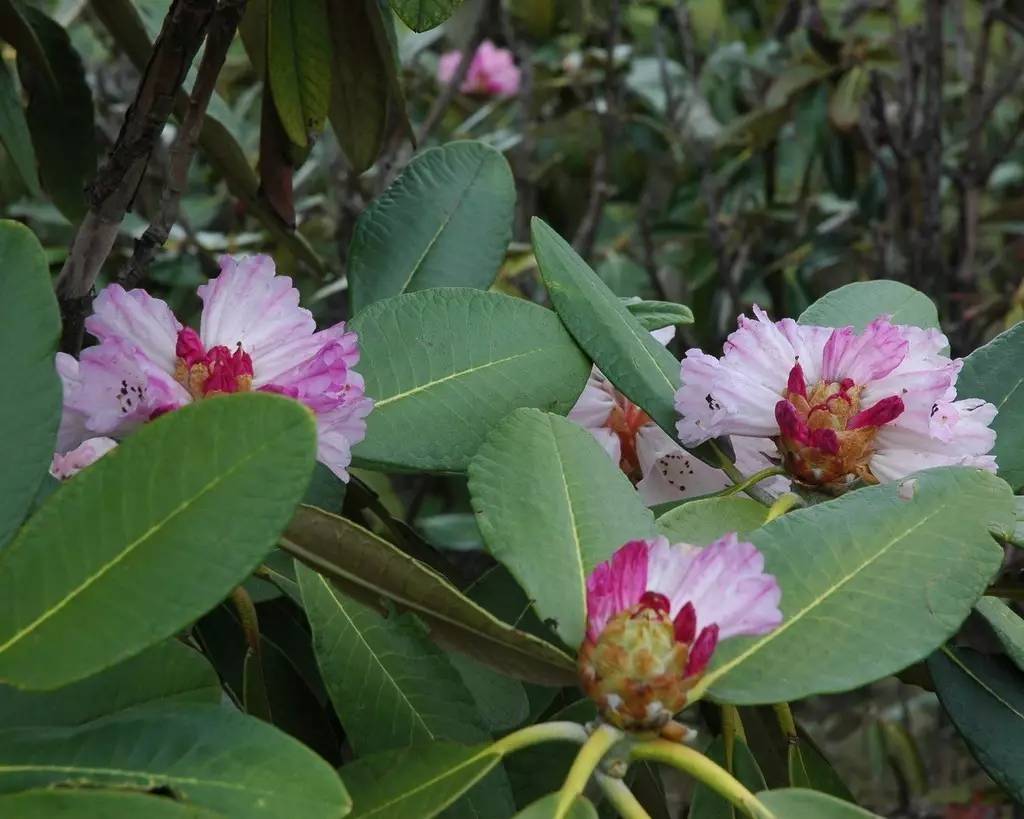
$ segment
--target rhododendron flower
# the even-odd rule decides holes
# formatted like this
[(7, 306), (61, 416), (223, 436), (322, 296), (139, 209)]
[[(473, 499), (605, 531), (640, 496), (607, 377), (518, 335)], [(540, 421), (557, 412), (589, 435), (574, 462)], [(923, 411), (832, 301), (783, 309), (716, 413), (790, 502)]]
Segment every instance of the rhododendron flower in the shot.
[(835, 328), (799, 325), (789, 318), (774, 323), (755, 305), (755, 320), (740, 316), (738, 329), (729, 336), (721, 360), (691, 348), (682, 363), (682, 385), (676, 395), (676, 406), (682, 417), (677, 426), (681, 442), (691, 446), (720, 435), (773, 438), (785, 469), (800, 482), (838, 493), (859, 479), (867, 483), (896, 480), (923, 468), (947, 465), (971, 465), (994, 471), (997, 463), (989, 453), (996, 439), (990, 426), (997, 408), (977, 398), (957, 399), (955, 385), (963, 361), (942, 354), (948, 342), (940, 331), (893, 324), (882, 315), (859, 334), (851, 327)]
[(61, 481), (73, 476), (83, 469), (90, 465), (118, 445), (113, 439), (106, 437), (94, 437), (86, 440), (75, 448), (65, 454), (55, 453), (53, 457), (50, 469), (50, 474)]
[[(706, 464), (680, 446), (641, 410), (611, 384), (595, 365), (584, 389), (567, 417), (590, 432), (610, 457), (634, 483), (645, 504), (652, 505), (718, 492), (732, 485), (732, 481), (720, 470)], [(761, 452), (774, 450), (773, 442), (766, 439), (737, 439), (734, 443), (737, 467), (748, 475), (772, 464)], [(788, 490), (789, 482), (782, 478), (772, 478), (761, 485), (770, 492), (781, 493)], [(668, 344), (674, 333), (674, 328), (669, 327), (651, 333), (661, 344)]]
[(702, 549), (685, 544), (670, 545), (665, 537), (627, 542), (607, 562), (597, 565), (587, 581), (587, 631), (578, 662), (582, 686), (606, 720), (620, 728), (655, 731), (686, 705), (687, 694), (706, 668), (719, 641), (739, 635), (760, 635), (771, 631), (782, 622), (781, 591), (774, 577), (764, 573), (764, 558), (755, 546), (729, 534)]
[[(473, 55), (467, 74), (460, 87), (461, 93), (494, 96), (513, 96), (518, 93), (520, 84), (520, 70), (515, 64), (513, 56), (509, 50), (497, 47), (489, 40), (484, 40)], [(450, 83), (456, 72), (461, 60), (461, 51), (450, 51), (441, 56), (438, 68), (438, 78), (440, 82), (446, 84)]]
[(167, 304), (138, 288), (127, 292), (117, 284), (105, 288), (95, 299), (94, 314), (86, 320), (86, 329), (101, 342), (84, 350), (78, 360), (59, 352), (56, 365), (64, 386), (63, 416), (58, 437), (58, 453), (64, 453), (97, 436), (118, 440), (153, 418), (191, 402), (222, 394), (260, 390), (289, 396), (304, 403), (315, 413), (318, 427), (318, 459), (345, 481), (353, 445), (363, 438), (372, 401), (364, 395), (363, 378), (352, 369), (359, 359), (356, 336), (339, 323), (317, 333), (311, 312), (298, 306), (299, 294), (288, 277), (275, 275), (274, 263), (268, 256), (223, 257), (220, 275), (197, 289), (203, 304), (199, 332), (180, 324)]

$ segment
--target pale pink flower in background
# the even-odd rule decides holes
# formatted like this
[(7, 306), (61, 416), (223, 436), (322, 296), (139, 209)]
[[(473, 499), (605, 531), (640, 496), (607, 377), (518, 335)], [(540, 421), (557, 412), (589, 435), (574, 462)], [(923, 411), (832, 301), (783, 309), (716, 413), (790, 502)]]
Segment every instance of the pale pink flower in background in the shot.
[(990, 426), (997, 408), (977, 398), (957, 399), (955, 383), (963, 361), (945, 356), (946, 338), (940, 331), (893, 324), (883, 315), (858, 334), (852, 327), (832, 328), (799, 325), (791, 319), (773, 322), (755, 305), (755, 320), (740, 316), (738, 329), (729, 336), (720, 359), (691, 348), (682, 362), (681, 387), (675, 397), (681, 420), (676, 424), (681, 442), (691, 446), (721, 435), (771, 438), (786, 469), (798, 481), (837, 493), (859, 479), (869, 483), (894, 481), (923, 468), (947, 465), (969, 465), (995, 471), (995, 458), (989, 454), (996, 439)]
[(96, 436), (120, 440), (146, 421), (191, 402), (220, 394), (258, 390), (286, 395), (304, 403), (315, 413), (318, 427), (318, 459), (345, 481), (353, 445), (365, 436), (365, 418), (372, 407), (360, 375), (352, 369), (359, 359), (356, 335), (339, 323), (317, 333), (311, 313), (298, 305), (299, 294), (288, 277), (275, 275), (274, 263), (268, 256), (221, 257), (221, 274), (197, 289), (203, 304), (199, 332), (180, 324), (166, 303), (139, 289), (129, 291), (111, 284), (98, 295), (85, 327), (100, 343), (84, 350), (78, 360), (59, 352), (56, 363), (64, 388), (63, 416), (58, 437), (57, 454), (67, 453)]
[[(718, 492), (732, 485), (732, 481), (720, 470), (706, 464), (679, 445), (641, 410), (613, 386), (595, 365), (582, 393), (567, 417), (590, 432), (610, 457), (634, 483), (644, 503), (649, 506)], [(773, 465), (762, 452), (775, 450), (772, 440), (740, 439), (733, 441), (737, 467), (747, 475)], [(776, 477), (761, 483), (762, 488), (777, 494), (788, 491), (789, 481)], [(674, 328), (668, 326), (651, 334), (664, 345), (673, 338)]]
[(707, 666), (719, 641), (737, 636), (766, 634), (781, 624), (781, 589), (774, 576), (764, 573), (764, 557), (753, 544), (739, 541), (735, 534), (728, 534), (703, 549), (686, 544), (670, 545), (665, 537), (628, 542), (607, 561), (596, 566), (587, 581), (587, 631), (579, 657), (580, 681), (605, 718), (622, 728), (651, 729), (661, 726), (685, 705), (687, 693)]
[(94, 437), (86, 440), (75, 448), (65, 454), (55, 453), (53, 457), (49, 473), (58, 480), (64, 480), (73, 476), (83, 469), (90, 465), (118, 445), (113, 439), (105, 437)]
[[(460, 88), (461, 93), (491, 96), (513, 96), (518, 93), (520, 84), (520, 70), (515, 64), (513, 55), (509, 50), (497, 47), (489, 40), (483, 40), (471, 60), (470, 67)], [(450, 51), (441, 56), (438, 67), (438, 78), (440, 82), (446, 84), (450, 83), (456, 72), (461, 60), (461, 51)]]

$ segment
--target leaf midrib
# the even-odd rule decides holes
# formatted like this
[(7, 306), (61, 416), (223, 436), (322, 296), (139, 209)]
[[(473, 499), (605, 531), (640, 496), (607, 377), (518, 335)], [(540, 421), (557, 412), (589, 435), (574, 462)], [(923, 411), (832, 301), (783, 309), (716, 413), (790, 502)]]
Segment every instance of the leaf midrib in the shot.
[[(575, 561), (578, 568), (578, 573), (576, 587), (580, 593), (583, 607), (577, 611), (582, 611), (584, 620), (586, 616), (586, 576), (583, 564), (582, 547), (577, 526), (573, 501), (566, 478), (566, 471), (552, 422), (549, 417), (545, 416), (552, 443), (552, 447), (558, 466), (558, 472), (565, 498), (566, 505), (569, 516), (570, 530), (573, 540)], [(586, 626), (584, 621), (584, 632)]]
[[(490, 749), (484, 749), (481, 753), (454, 767), (446, 769), (444, 773), (434, 777), (403, 793), (387, 802), (378, 805), (367, 812), (359, 815), (361, 817), (370, 817), (392, 806), (407, 800), (412, 796), (436, 784), (452, 777), (461, 770), (475, 763), (490, 752)], [(500, 759), (500, 755), (494, 752), (493, 768)], [(483, 777), (490, 768), (481, 771), (476, 781)], [(442, 808), (451, 803), (459, 794), (455, 795)]]
[(970, 668), (966, 666), (956, 654), (950, 651), (948, 645), (943, 645), (940, 650), (964, 673), (969, 677), (988, 694), (1008, 710), (1022, 720), (1024, 720), (1024, 713), (1021, 713), (1015, 706), (1008, 702), (990, 686), (973, 672)]

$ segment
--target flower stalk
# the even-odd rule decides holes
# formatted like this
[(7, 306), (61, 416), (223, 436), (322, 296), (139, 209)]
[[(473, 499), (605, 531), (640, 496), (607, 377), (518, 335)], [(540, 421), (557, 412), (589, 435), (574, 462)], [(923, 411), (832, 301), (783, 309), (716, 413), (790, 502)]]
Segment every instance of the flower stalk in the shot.
[(624, 736), (623, 732), (608, 723), (601, 723), (593, 732), (582, 747), (573, 763), (562, 787), (553, 813), (554, 819), (564, 817), (574, 801), (583, 791), (590, 778), (609, 750), (619, 742)]

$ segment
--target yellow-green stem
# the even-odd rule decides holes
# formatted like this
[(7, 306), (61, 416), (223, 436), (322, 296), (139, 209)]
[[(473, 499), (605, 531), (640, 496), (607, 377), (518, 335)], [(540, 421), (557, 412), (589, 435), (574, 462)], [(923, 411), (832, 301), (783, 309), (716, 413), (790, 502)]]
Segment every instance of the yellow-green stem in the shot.
[(740, 472), (735, 465), (713, 440), (707, 443), (718, 460), (720, 468), (736, 487), (742, 487), (736, 491), (744, 491), (748, 496), (767, 506), (771, 506), (771, 499), (768, 494), (760, 490)]
[(781, 731), (789, 742), (797, 741), (798, 735), (794, 717), (788, 703), (783, 702), (772, 705)]
[(651, 819), (650, 815), (643, 807), (629, 788), (622, 780), (597, 772), (595, 778), (609, 802), (622, 819)]
[(653, 740), (636, 744), (632, 749), (631, 755), (633, 759), (647, 759), (669, 765), (689, 774), (719, 794), (754, 819), (778, 819), (753, 794), (727, 771), (702, 754), (691, 748), (661, 740)]
[(505, 755), (535, 744), (552, 741), (565, 741), (583, 745), (588, 739), (586, 732), (580, 724), (568, 721), (557, 721), (532, 725), (507, 735), (493, 744), (492, 749), (500, 754)]
[(734, 743), (737, 738), (746, 743), (745, 731), (738, 710), (735, 706), (725, 704), (721, 706), (722, 729), (725, 752), (726, 767), (730, 772), (734, 770), (733, 763), (733, 757)]
[(766, 523), (774, 520), (802, 503), (800, 497), (793, 493), (787, 493), (779, 497), (770, 507), (766, 519)]
[(562, 819), (567, 813), (573, 802), (583, 791), (590, 778), (605, 755), (624, 736), (621, 731), (608, 724), (601, 724), (593, 732), (577, 754), (559, 794), (553, 814), (553, 819)]
[(775, 476), (787, 474), (782, 467), (775, 466), (763, 469), (745, 478), (724, 490), (719, 494), (722, 496), (730, 496), (744, 491), (749, 487), (753, 486), (762, 481)]
[(230, 593), (230, 599), (238, 615), (248, 647), (258, 659), (261, 655), (261, 645), (258, 618), (255, 606), (249, 594), (242, 586), (238, 586)]

